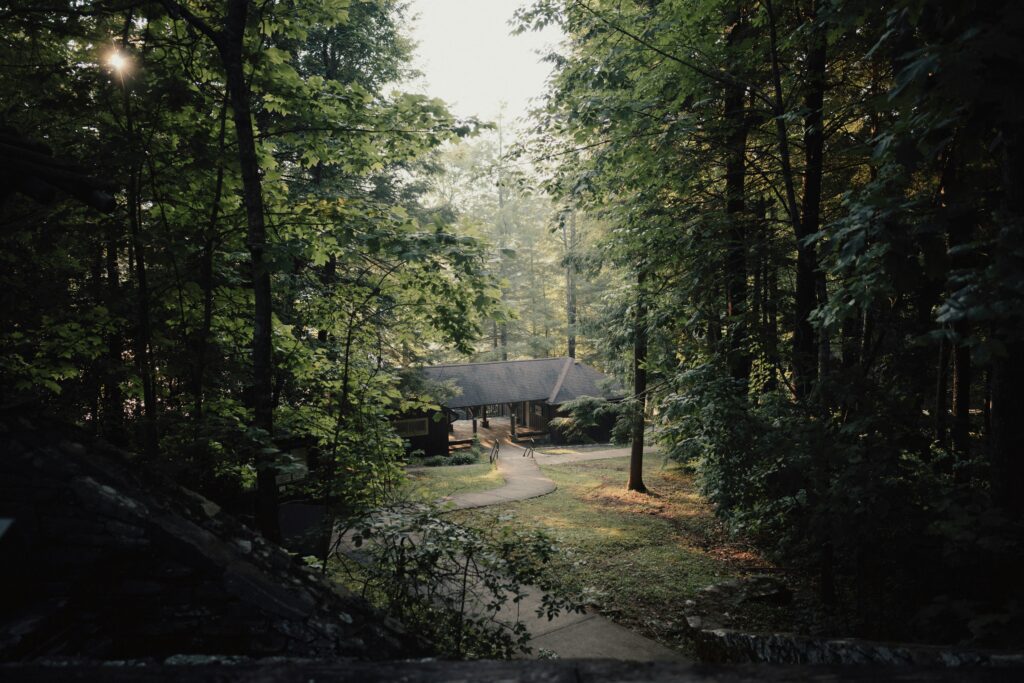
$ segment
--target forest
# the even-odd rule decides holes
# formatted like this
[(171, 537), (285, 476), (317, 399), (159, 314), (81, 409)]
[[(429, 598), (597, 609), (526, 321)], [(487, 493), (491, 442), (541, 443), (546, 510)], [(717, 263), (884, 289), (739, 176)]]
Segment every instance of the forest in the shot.
[[(304, 496), (324, 504), (330, 524), (347, 528), (403, 491), (408, 456), (393, 420), (438, 406), (437, 392), (417, 382), (411, 369), (436, 363), (573, 357), (596, 366), (628, 388), (623, 402), (577, 401), (566, 423), (612, 413), (633, 454), (619, 485), (642, 497), (655, 470), (643, 460), (645, 438), (671, 466), (690, 472), (719, 525), (807, 587), (819, 632), (883, 640), (1020, 649), (1024, 644), (1024, 308), (1024, 101), (1014, 75), (1024, 71), (1024, 5), (1010, 0), (862, 3), (833, 0), (526, 0), (508, 25), (518, 35), (557, 26), (564, 39), (543, 56), (552, 72), (524, 130), (506, 120), (456, 116), (443, 100), (404, 89), (413, 73), (412, 11), (405, 0), (0, 0), (0, 413), (41, 415), (128, 453), (141, 465), (201, 493), (278, 543), (279, 478), (305, 460)], [(381, 590), (380, 608), (427, 629), (422, 603)], [(542, 581), (518, 554), (510, 566), (522, 580)], [(516, 537), (543, 560), (557, 547)], [(461, 634), (450, 652), (462, 657), (474, 651)]]

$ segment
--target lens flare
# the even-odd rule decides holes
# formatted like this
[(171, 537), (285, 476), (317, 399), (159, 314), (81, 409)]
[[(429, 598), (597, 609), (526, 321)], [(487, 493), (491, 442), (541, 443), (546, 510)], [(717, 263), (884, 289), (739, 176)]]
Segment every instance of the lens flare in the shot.
[(107, 58), (107, 64), (115, 71), (119, 73), (123, 72), (127, 69), (128, 63), (127, 57), (118, 51), (111, 52)]

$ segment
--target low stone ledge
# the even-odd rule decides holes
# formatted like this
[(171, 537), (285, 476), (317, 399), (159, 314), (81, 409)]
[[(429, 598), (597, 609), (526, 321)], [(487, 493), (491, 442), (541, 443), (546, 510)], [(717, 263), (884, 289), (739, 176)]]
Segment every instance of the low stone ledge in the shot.
[(698, 655), (702, 661), (720, 663), (746, 663), (838, 665), (871, 665), (961, 668), (968, 667), (1015, 667), (1018, 678), (1024, 675), (1024, 653), (1013, 653), (978, 650), (964, 650), (948, 647), (879, 642), (856, 639), (826, 639), (788, 634), (751, 634), (723, 628), (702, 629), (698, 627), (691, 630), (690, 635), (696, 644)]
[(104, 664), (54, 660), (23, 665), (0, 665), (0, 679), (10, 683), (39, 683), (59, 680), (71, 683), (90, 681), (108, 681), (112, 683), (154, 683), (168, 681), (186, 681), (190, 683), (226, 683), (256, 681), (263, 683), (306, 683), (310, 681), (341, 683), (461, 683), (490, 681), (533, 683), (780, 683), (790, 681), (830, 683), (865, 683), (881, 681), (897, 681), (901, 683), (1001, 683), (1020, 680), (1019, 670), (983, 668), (965, 669), (861, 666), (851, 667), (816, 667), (749, 665), (736, 666), (702, 665), (669, 662), (635, 663), (605, 660), (503, 661), (454, 662), (432, 661), (387, 661), (379, 662), (270, 659), (266, 660), (248, 660), (244, 658), (206, 656), (172, 659), (175, 663), (111, 662)]

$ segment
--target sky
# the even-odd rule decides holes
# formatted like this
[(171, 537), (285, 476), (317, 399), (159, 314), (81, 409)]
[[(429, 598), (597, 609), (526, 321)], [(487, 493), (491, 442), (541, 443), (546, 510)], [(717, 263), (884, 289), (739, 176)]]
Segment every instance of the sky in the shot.
[(541, 96), (551, 65), (541, 62), (537, 50), (557, 44), (560, 36), (558, 28), (550, 27), (541, 32), (511, 36), (508, 22), (516, 9), (526, 4), (530, 0), (411, 0), (411, 14), (415, 18), (412, 37), (418, 44), (415, 67), (425, 75), (413, 84), (414, 89), (444, 99), (457, 116), (477, 116), (484, 120), (496, 121), (503, 101), (507, 104), (505, 119), (510, 124), (527, 113), (531, 99)]

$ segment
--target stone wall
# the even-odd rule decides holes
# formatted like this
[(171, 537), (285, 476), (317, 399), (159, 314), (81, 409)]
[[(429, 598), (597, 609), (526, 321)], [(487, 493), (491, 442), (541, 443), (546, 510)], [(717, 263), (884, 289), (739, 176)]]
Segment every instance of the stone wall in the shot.
[(262, 683), (307, 683), (311, 681), (338, 683), (497, 683), (778, 683), (798, 681), (810, 683), (876, 683), (880, 681), (896, 681), (902, 683), (1006, 683), (1020, 681), (1019, 671), (994, 669), (963, 670), (860, 667), (834, 668), (830, 667), (712, 666), (665, 662), (650, 663), (565, 660), (559, 661), (465, 662), (415, 661), (380, 662), (262, 661), (205, 661), (193, 658), (189, 663), (178, 660), (165, 664), (142, 666), (130, 661), (117, 666), (101, 666), (60, 662), (27, 666), (0, 666), (0, 680), (23, 683), (107, 681), (113, 683), (162, 683), (166, 681), (188, 681), (192, 683), (225, 683), (258, 681)]
[(701, 661), (723, 663), (753, 663), (851, 666), (874, 665), (905, 667), (1017, 667), (1016, 674), (1024, 680), (1024, 654), (961, 649), (933, 646), (885, 643), (855, 639), (828, 639), (786, 634), (751, 634), (728, 629), (705, 629), (693, 628), (690, 633)]

